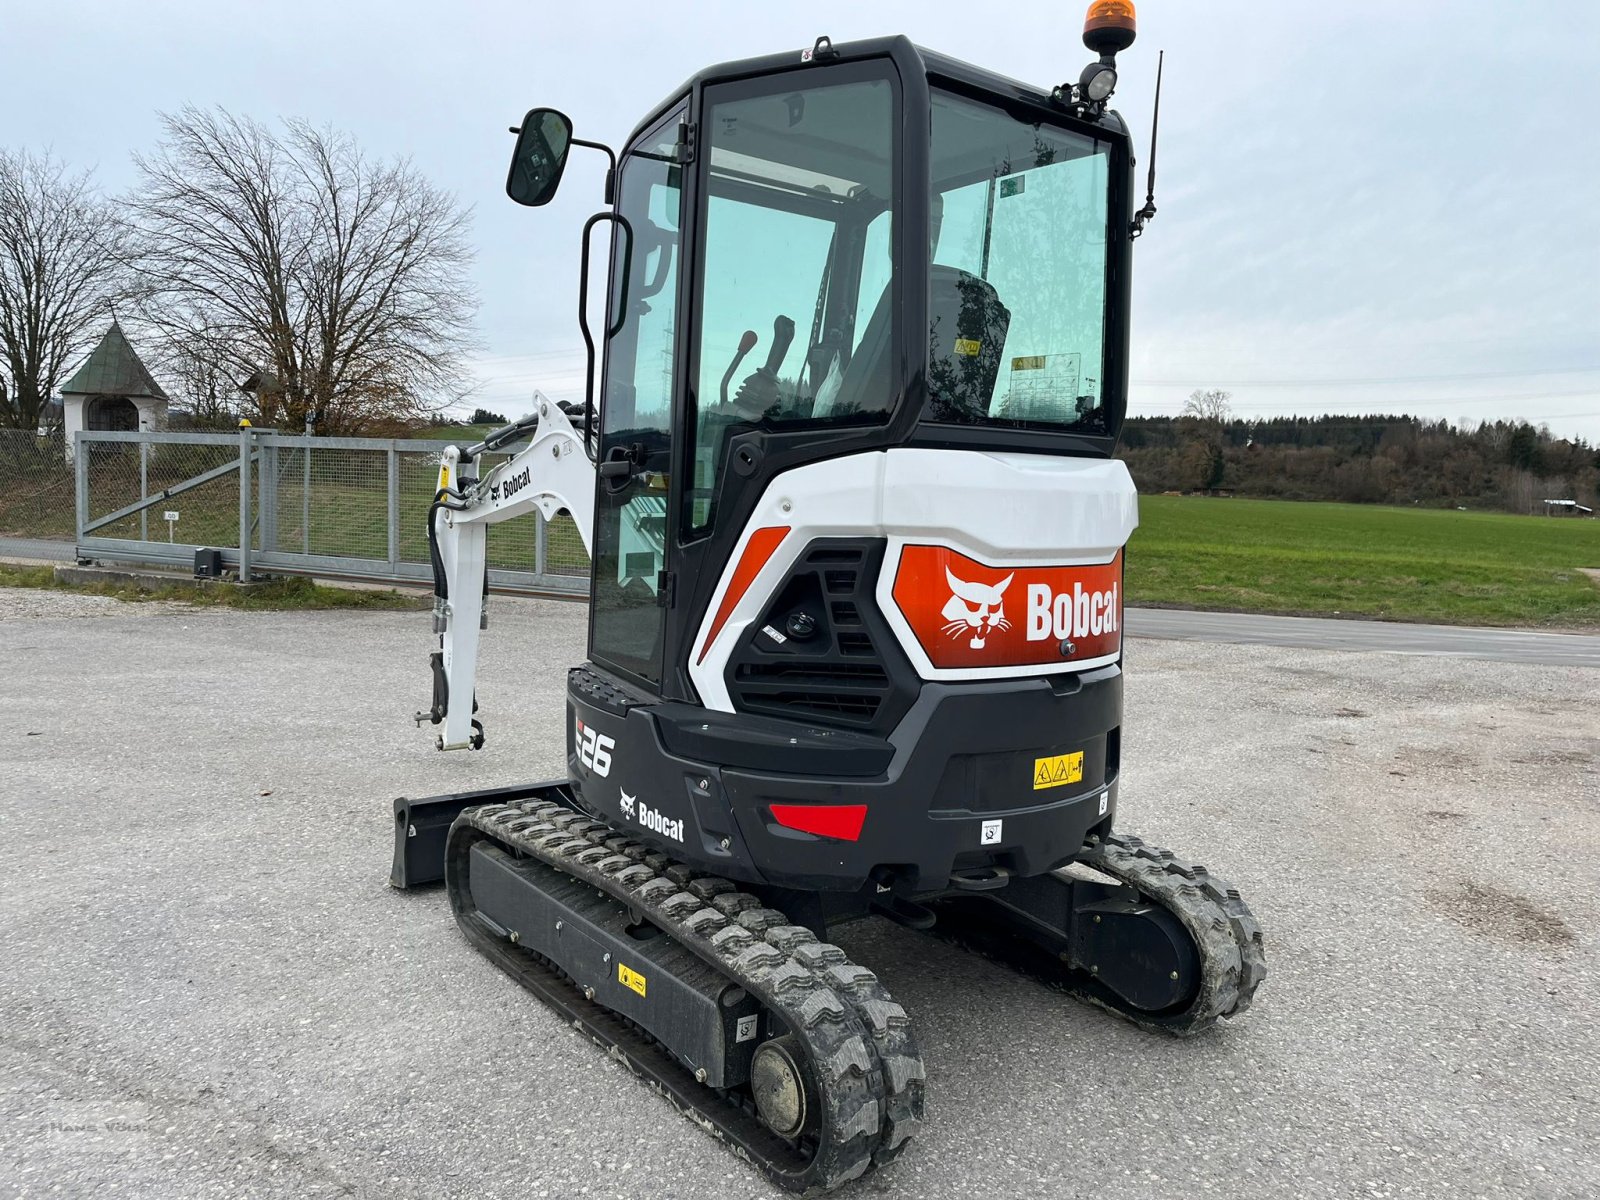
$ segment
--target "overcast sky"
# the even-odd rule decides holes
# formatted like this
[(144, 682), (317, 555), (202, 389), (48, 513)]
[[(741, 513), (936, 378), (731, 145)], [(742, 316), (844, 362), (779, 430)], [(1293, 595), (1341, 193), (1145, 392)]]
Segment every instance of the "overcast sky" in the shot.
[[(1405, 411), (1458, 420), (1515, 416), (1600, 442), (1600, 4), (1585, 0), (1519, 5), (1475, 0), (1238, 3), (1139, 0), (1140, 39), (1123, 57), (1117, 101), (1146, 152), (1156, 50), (1167, 50), (1156, 221), (1136, 249), (1132, 410), (1174, 413), (1194, 387), (1226, 387), (1240, 414)], [(581, 136), (619, 144), (642, 115), (702, 65), (809, 45), (822, 32), (838, 41), (903, 31), (918, 43), (1042, 86), (1075, 76), (1088, 57), (1079, 40), (1082, 3), (942, 3), (595, 3), (232, 2), (7, 0), (0, 24), (0, 145), (50, 148), (115, 191), (134, 181), (128, 155), (157, 141), (159, 112), (213, 103), (263, 119), (292, 114), (349, 131), (372, 153), (403, 154), (472, 207), (481, 297), (478, 402), (517, 416), (536, 387), (557, 398), (582, 396), (583, 352), (574, 317), (579, 226), (601, 200), (602, 158), (578, 151), (557, 201), (543, 210), (520, 210), (502, 195), (510, 125), (534, 104), (567, 110)]]

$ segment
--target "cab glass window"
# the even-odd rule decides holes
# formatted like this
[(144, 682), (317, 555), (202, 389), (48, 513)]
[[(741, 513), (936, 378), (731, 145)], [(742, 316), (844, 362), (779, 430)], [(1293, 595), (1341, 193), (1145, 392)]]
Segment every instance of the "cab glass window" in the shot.
[(1110, 433), (1103, 393), (1110, 216), (1110, 143), (936, 90), (933, 95), (928, 419), (945, 423), (1039, 428), (1093, 434)]
[(685, 536), (697, 536), (711, 528), (731, 440), (743, 432), (885, 422), (897, 397), (892, 370), (892, 307), (888, 300), (898, 98), (886, 65), (863, 62), (708, 89), (703, 151), (706, 155), (699, 313), (691, 397), (690, 486), (684, 490)]

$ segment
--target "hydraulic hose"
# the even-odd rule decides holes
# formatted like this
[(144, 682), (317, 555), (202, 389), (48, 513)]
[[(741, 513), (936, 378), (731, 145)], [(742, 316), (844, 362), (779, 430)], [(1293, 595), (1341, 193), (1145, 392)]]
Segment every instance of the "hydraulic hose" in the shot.
[(436, 516), (439, 510), (462, 511), (467, 507), (463, 504), (451, 504), (444, 498), (448, 496), (458, 499), (464, 499), (461, 493), (449, 488), (439, 488), (428, 510), (427, 529), (430, 563), (433, 572), (435, 597), (441, 601), (448, 601), (448, 585), (437, 537)]

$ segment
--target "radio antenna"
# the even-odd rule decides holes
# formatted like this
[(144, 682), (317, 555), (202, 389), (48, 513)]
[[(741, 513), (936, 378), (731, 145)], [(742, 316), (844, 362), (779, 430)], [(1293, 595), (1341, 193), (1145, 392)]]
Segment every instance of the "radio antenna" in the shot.
[(1154, 200), (1157, 142), (1162, 73), (1164, 62), (1164, 50), (1158, 54), (1158, 68), (1152, 120), (1152, 132), (1147, 183), (1147, 196), (1145, 204), (1135, 215), (1130, 232), (1130, 237), (1136, 239), (1142, 234), (1147, 223), (1155, 216), (1157, 211)]

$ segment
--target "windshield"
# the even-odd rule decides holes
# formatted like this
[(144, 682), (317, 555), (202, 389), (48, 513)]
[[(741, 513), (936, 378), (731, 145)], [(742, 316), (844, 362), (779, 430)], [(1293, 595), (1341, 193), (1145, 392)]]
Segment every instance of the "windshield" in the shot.
[(684, 530), (692, 536), (710, 529), (731, 438), (753, 430), (779, 431), (825, 425), (866, 424), (886, 420), (897, 392), (892, 371), (889, 283), (897, 96), (886, 66), (863, 62), (805, 74), (813, 87), (770, 78), (707, 88), (707, 161), (699, 287), (700, 307), (692, 403), (694, 438), (691, 485), (685, 492)]
[(1110, 143), (1045, 124), (1024, 122), (997, 108), (936, 91), (933, 95), (929, 398), (928, 420), (958, 424), (1048, 428), (1059, 432), (1110, 433), (1103, 393), (1108, 235)]

